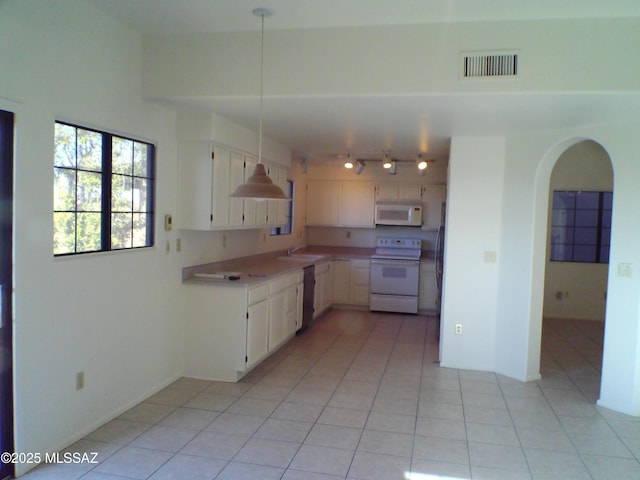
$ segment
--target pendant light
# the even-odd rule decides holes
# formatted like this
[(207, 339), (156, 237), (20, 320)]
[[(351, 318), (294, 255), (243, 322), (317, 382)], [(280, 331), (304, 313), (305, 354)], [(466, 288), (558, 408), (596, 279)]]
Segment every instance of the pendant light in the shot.
[(263, 70), (264, 48), (264, 18), (272, 15), (273, 11), (266, 8), (257, 8), (253, 10), (253, 14), (261, 18), (261, 42), (260, 65), (260, 91), (259, 100), (260, 104), (259, 119), (259, 135), (258, 162), (253, 173), (244, 184), (239, 185), (230, 196), (237, 198), (244, 198), (258, 200), (291, 200), (282, 190), (279, 186), (275, 185), (271, 179), (267, 175), (262, 159), (262, 135), (263, 113)]

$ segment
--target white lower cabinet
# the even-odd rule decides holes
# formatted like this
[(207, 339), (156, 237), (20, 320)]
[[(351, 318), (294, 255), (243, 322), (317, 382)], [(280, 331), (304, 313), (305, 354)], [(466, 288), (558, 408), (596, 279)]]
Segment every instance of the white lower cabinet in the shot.
[(315, 279), (314, 302), (314, 313), (313, 317), (316, 318), (321, 315), (331, 306), (333, 289), (332, 288), (331, 261), (326, 261), (315, 264)]
[(428, 262), (422, 261), (420, 264), (420, 271), (419, 284), (420, 282), (418, 309), (430, 312), (439, 312), (439, 302), (437, 285), (436, 280), (436, 272), (435, 261)]
[(245, 369), (250, 368), (260, 361), (266, 355), (270, 348), (268, 341), (268, 334), (270, 329), (269, 320), (269, 301), (265, 298), (247, 307), (246, 348)]
[(351, 302), (351, 259), (334, 259), (332, 261), (333, 275), (332, 273), (333, 287), (332, 285), (333, 295), (332, 302), (338, 304), (347, 304)]
[(258, 285), (248, 287), (240, 285), (190, 284), (185, 287), (188, 312), (185, 339), (186, 363), (185, 374), (197, 378), (236, 382), (253, 367), (282, 345), (295, 334), (296, 327), (301, 324), (302, 304), (302, 270), (280, 276)]
[(370, 259), (352, 259), (350, 263), (351, 300), (350, 303), (354, 305), (363, 306), (369, 305), (369, 290), (370, 278)]

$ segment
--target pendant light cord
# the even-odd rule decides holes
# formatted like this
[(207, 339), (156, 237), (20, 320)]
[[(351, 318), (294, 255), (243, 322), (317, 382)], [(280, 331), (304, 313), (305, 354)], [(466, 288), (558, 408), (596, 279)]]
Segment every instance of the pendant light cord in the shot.
[(259, 103), (259, 135), (258, 158), (258, 163), (262, 163), (262, 135), (263, 113), (263, 71), (264, 49), (264, 19), (265, 15), (263, 12), (261, 15), (261, 41), (260, 64), (260, 80)]

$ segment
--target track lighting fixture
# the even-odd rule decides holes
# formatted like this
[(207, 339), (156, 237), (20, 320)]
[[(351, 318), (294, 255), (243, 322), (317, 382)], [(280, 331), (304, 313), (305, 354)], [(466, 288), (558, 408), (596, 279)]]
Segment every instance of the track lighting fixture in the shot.
[(357, 160), (354, 172), (358, 175), (364, 170), (365, 166), (365, 162), (362, 160)]
[(392, 167), (392, 162), (389, 157), (388, 153), (385, 153), (384, 155), (382, 167), (386, 169), (391, 169)]
[(417, 168), (422, 171), (427, 169), (428, 165), (428, 162), (422, 158), (422, 154), (418, 156), (417, 164)]
[(351, 156), (349, 153), (347, 156), (347, 159), (344, 164), (344, 167), (348, 169), (352, 169), (354, 166), (354, 164), (351, 158)]
[(389, 162), (391, 163), (390, 167), (388, 171), (389, 174), (394, 175), (397, 173), (397, 161), (393, 161)]

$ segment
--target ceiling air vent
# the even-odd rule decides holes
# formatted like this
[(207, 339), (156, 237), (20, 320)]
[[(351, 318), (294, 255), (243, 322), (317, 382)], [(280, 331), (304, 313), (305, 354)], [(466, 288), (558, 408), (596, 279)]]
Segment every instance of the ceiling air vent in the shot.
[(487, 53), (462, 54), (462, 78), (469, 79), (475, 78), (516, 77), (518, 74), (518, 54), (513, 52), (509, 53)]

